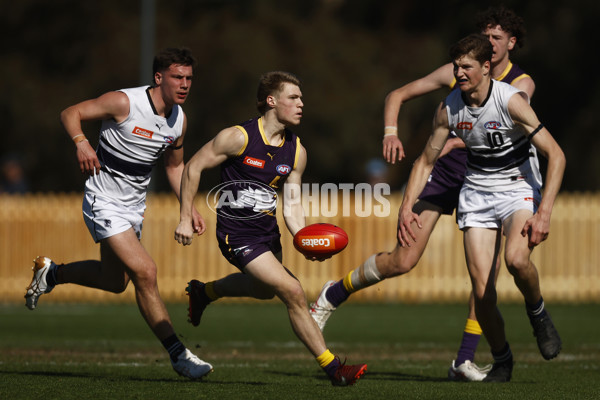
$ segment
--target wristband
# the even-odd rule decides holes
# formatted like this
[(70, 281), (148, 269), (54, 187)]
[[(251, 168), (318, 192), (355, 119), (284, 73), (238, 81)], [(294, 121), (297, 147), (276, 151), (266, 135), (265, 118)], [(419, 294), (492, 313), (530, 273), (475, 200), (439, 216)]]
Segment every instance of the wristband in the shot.
[(73, 137), (72, 138), (73, 142), (76, 144), (83, 141), (87, 141), (88, 140), (85, 136), (84, 134), (79, 134)]
[(387, 136), (398, 136), (398, 128), (395, 126), (385, 126), (384, 129), (384, 137)]

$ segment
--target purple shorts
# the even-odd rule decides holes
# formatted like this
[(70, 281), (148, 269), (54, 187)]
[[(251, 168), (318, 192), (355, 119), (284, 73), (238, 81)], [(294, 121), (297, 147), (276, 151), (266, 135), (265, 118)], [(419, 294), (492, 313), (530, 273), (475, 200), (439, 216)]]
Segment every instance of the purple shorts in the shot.
[(237, 236), (217, 231), (217, 238), (221, 252), (228, 262), (241, 270), (250, 262), (262, 254), (269, 251), (275, 254), (279, 253), (283, 250), (280, 241), (280, 234), (278, 233), (268, 236)]
[(452, 215), (458, 204), (459, 196), (466, 171), (466, 161), (467, 153), (465, 149), (455, 149), (437, 161), (434, 167), (426, 185), (419, 197), (419, 199), (440, 207), (442, 210), (442, 214)]

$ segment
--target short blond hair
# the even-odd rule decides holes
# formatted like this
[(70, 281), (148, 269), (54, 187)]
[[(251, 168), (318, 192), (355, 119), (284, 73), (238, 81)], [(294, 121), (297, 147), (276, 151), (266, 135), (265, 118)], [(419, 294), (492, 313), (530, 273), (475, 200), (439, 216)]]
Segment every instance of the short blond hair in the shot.
[(291, 73), (283, 71), (272, 71), (264, 74), (260, 77), (257, 92), (257, 108), (261, 115), (263, 115), (269, 110), (266, 101), (267, 97), (279, 93), (283, 88), (283, 83), (289, 83), (300, 87), (301, 83), (298, 77)]

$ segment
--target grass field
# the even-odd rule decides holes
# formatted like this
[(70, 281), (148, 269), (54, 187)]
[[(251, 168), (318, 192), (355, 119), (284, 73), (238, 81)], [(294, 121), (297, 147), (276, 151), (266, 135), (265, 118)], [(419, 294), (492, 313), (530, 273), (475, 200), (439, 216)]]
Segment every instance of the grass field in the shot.
[[(466, 305), (346, 304), (337, 311), (324, 331), (330, 349), (351, 363), (368, 362), (367, 374), (354, 387), (332, 387), (314, 360), (291, 332), (284, 306), (277, 304), (216, 304), (209, 307), (199, 328), (194, 328), (186, 322), (186, 305), (168, 305), (178, 333), (187, 346), (215, 367), (215, 371), (201, 382), (194, 382), (178, 377), (172, 369), (166, 355), (143, 321), (135, 305), (45, 305), (42, 298), (38, 309), (32, 312), (21, 305), (0, 305), (0, 399), (282, 399), (483, 399), (600, 399), (600, 305), (550, 305), (549, 309), (563, 339), (563, 350), (557, 359), (547, 362), (539, 354), (522, 305), (501, 305), (516, 363), (512, 382), (505, 384), (458, 383), (446, 380), (447, 369), (456, 352), (466, 315)], [(482, 339), (476, 360), (480, 365), (491, 362), (488, 344)]]

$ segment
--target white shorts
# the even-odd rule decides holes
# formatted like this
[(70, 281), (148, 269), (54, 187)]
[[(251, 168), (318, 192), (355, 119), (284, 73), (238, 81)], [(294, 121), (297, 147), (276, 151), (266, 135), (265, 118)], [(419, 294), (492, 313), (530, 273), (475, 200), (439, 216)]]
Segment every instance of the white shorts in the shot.
[(96, 243), (101, 240), (125, 231), (132, 227), (138, 238), (141, 239), (142, 224), (144, 219), (145, 203), (135, 206), (126, 207), (120, 204), (110, 202), (103, 198), (89, 193), (85, 193), (82, 207), (84, 220), (92, 237)]
[(541, 200), (541, 194), (538, 188), (525, 188), (499, 192), (489, 192), (477, 190), (464, 185), (460, 192), (457, 216), (458, 225), (461, 230), (468, 227), (501, 228), (502, 222), (515, 212), (519, 210), (528, 210), (535, 213)]

